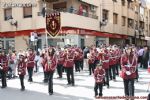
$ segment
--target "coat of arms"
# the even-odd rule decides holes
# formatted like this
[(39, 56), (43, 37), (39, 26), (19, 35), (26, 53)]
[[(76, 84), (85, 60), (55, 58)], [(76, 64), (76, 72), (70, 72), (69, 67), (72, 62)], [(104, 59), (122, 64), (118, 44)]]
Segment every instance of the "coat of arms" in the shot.
[(60, 17), (60, 13), (51, 13), (53, 14), (46, 15), (46, 28), (48, 32), (48, 34), (54, 37), (58, 34), (61, 28), (61, 22)]

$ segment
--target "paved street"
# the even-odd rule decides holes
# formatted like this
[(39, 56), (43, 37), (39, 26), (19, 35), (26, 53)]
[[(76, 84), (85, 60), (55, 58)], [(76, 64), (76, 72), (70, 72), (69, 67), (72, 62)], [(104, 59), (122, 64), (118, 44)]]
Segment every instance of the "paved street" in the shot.
[[(22, 92), (20, 90), (20, 84), (19, 79), (8, 80), (8, 87), (5, 89), (0, 89), (0, 99), (3, 100), (45, 100), (90, 100), (94, 99), (94, 90), (93, 92), (94, 81), (93, 76), (89, 76), (88, 73), (89, 72), (85, 70), (79, 73), (80, 72), (77, 72), (75, 74), (75, 85), (74, 87), (66, 85), (67, 81), (66, 80), (66, 76), (64, 72), (63, 79), (57, 79), (57, 75), (55, 72), (54, 79), (54, 95), (50, 96), (48, 95), (47, 90), (47, 84), (45, 84), (42, 82), (43, 78), (43, 74), (41, 72), (39, 73), (34, 74), (34, 78), (33, 76), (34, 82), (32, 83), (28, 83), (27, 81), (27, 77), (25, 81), (26, 91)], [(149, 75), (146, 70), (141, 69), (139, 70), (140, 76), (139, 82), (135, 82), (135, 95), (138, 96), (147, 96), (148, 92), (146, 92), (146, 91), (148, 87), (148, 83), (150, 80)], [(104, 88), (103, 93), (104, 96), (123, 96), (124, 94), (123, 87), (123, 83), (121, 78), (119, 77), (117, 77), (117, 82), (110, 81), (110, 87), (108, 90), (105, 86)]]

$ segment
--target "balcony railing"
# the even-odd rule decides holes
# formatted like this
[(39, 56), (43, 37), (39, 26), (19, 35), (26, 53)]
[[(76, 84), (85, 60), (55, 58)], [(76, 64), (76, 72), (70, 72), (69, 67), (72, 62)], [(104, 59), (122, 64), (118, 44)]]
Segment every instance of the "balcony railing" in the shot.
[[(90, 13), (84, 10), (81, 11), (74, 8), (65, 8), (61, 9), (54, 10), (54, 11), (61, 12), (66, 12), (79, 15), (81, 16), (90, 17), (88, 18), (98, 19), (98, 16), (94, 14), (90, 14), (93, 12)], [(38, 12), (37, 14), (38, 16), (42, 16), (42, 12)]]

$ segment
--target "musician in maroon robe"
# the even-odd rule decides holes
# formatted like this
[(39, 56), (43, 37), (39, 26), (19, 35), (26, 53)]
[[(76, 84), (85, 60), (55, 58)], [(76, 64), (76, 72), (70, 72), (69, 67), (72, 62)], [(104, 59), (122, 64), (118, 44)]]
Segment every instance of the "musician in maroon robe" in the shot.
[(136, 73), (137, 62), (137, 58), (134, 54), (132, 50), (132, 48), (127, 48), (129, 49), (125, 50), (125, 52), (121, 57), (121, 64), (122, 70), (120, 74), (120, 75), (123, 79), (124, 84), (124, 88), (125, 96), (134, 96), (134, 79), (135, 79), (137, 74)]
[(4, 51), (2, 51), (2, 53), (0, 55), (0, 71), (2, 79), (2, 87), (0, 88), (6, 88), (7, 87), (6, 78), (6, 74), (8, 70), (8, 60), (6, 55)]
[[(103, 89), (103, 85), (105, 74), (105, 69), (102, 68), (102, 63), (101, 62), (96, 65), (96, 70), (95, 68), (94, 73), (95, 84), (94, 89), (96, 99), (98, 97), (104, 96), (103, 95), (102, 91)], [(98, 88), (99, 90), (99, 95), (98, 92)]]
[(17, 68), (20, 81), (21, 85), (21, 91), (24, 91), (25, 90), (24, 81), (24, 77), (26, 74), (26, 65), (25, 58), (23, 54), (22, 53), (19, 57), (19, 60)]
[(33, 77), (33, 71), (35, 64), (35, 54), (33, 50), (34, 49), (29, 49), (29, 55), (27, 57), (27, 68), (29, 77), (28, 81), (31, 82), (33, 82), (32, 75)]
[(48, 76), (48, 89), (49, 95), (52, 95), (53, 93), (53, 75), (56, 68), (57, 64), (56, 56), (54, 48), (49, 48), (48, 53), (44, 59), (44, 69)]

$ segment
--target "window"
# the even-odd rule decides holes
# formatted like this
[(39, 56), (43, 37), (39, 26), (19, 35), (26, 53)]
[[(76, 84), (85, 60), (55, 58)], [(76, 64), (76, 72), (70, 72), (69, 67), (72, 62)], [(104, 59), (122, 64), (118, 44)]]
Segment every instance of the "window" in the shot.
[(133, 28), (134, 21), (133, 20), (133, 19), (128, 18), (128, 26), (129, 28)]
[(53, 4), (53, 9), (54, 9), (59, 11), (66, 10), (67, 6), (67, 2), (59, 2), (61, 3), (57, 3)]
[(125, 0), (121, 0), (122, 6), (125, 6)]
[(129, 1), (131, 2), (128, 1), (128, 8), (132, 10), (135, 10), (135, 6), (136, 6), (133, 2)]
[(135, 29), (138, 30), (138, 21), (135, 21)]
[(108, 10), (103, 9), (103, 17), (102, 15), (103, 20), (108, 20)]
[(12, 8), (7, 8), (5, 9), (4, 10), (4, 19), (5, 21), (10, 19), (12, 16)]
[(140, 23), (139, 27), (142, 29), (144, 29), (144, 22), (140, 21)]
[(112, 0), (113, 2), (117, 2), (117, 0)]
[(126, 17), (124, 16), (122, 16), (122, 26), (126, 26)]
[(32, 7), (24, 7), (23, 10), (23, 14), (24, 18), (28, 18), (32, 17)]
[(113, 24), (117, 24), (118, 22), (118, 14), (114, 13), (113, 14)]

